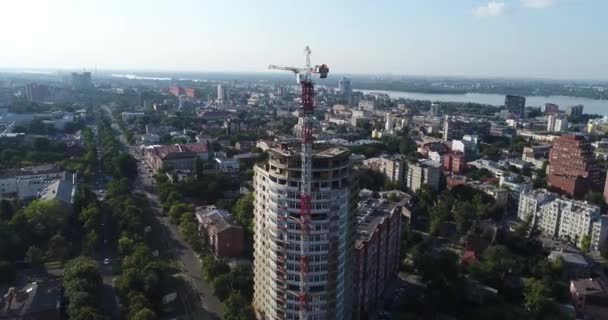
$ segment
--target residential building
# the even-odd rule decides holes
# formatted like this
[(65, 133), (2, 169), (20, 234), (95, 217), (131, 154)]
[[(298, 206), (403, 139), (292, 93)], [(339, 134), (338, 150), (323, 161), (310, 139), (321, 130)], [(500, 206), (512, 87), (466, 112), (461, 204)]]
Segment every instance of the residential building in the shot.
[(209, 159), (209, 147), (208, 143), (194, 143), (192, 144), (179, 144), (149, 147), (144, 149), (145, 156), (145, 160), (152, 169), (155, 172), (161, 169), (169, 170), (173, 169), (184, 170), (195, 170), (196, 159), (207, 160)]
[(42, 166), (28, 167), (18, 170), (4, 173), (0, 178), (0, 197), (9, 198), (15, 198), (26, 201), (37, 198), (41, 192), (49, 185), (58, 180), (73, 180), (73, 174), (62, 170), (58, 167), (54, 165), (40, 165)]
[(414, 192), (418, 191), (423, 185), (428, 185), (433, 189), (438, 191), (440, 187), (441, 164), (435, 162), (427, 160), (421, 160), (416, 163), (408, 163), (407, 167), (406, 184), (407, 187)]
[(445, 141), (457, 139), (462, 139), (464, 135), (478, 135), (484, 137), (490, 134), (491, 123), (483, 121), (479, 121), (472, 119), (458, 119), (454, 117), (445, 116), (443, 126), (443, 140)]
[(473, 141), (466, 140), (453, 140), (451, 150), (458, 153), (463, 154), (467, 161), (472, 161), (477, 157), (478, 153), (477, 143)]
[(451, 152), (451, 153), (444, 155), (442, 163), (444, 171), (449, 171), (453, 173), (458, 174), (462, 173), (466, 170), (467, 164), (464, 153), (459, 152)]
[(600, 141), (596, 141), (591, 144), (594, 148), (594, 154), (596, 158), (605, 160), (608, 159), (608, 139), (604, 138), (603, 137)]
[(601, 278), (583, 278), (585, 279), (572, 280), (570, 284), (570, 292), (571, 298), (576, 310), (577, 315), (580, 319), (603, 320), (608, 320), (608, 284)]
[(7, 292), (0, 299), (0, 319), (21, 320), (58, 320), (63, 319), (61, 307), (63, 298), (62, 285), (61, 280), (46, 280), (31, 282), (20, 288), (10, 287)]
[(577, 105), (575, 106), (571, 106), (567, 107), (566, 112), (566, 114), (570, 117), (579, 117), (583, 115), (583, 110), (584, 106), (582, 105)]
[(339, 81), (339, 85), (338, 89), (340, 93), (349, 105), (350, 104), (352, 103), (352, 89), (351, 80), (345, 77), (344, 77)]
[(134, 120), (138, 118), (141, 118), (145, 116), (145, 113), (143, 112), (122, 112), (121, 115), (122, 121), (125, 122), (129, 122)]
[(45, 101), (50, 95), (50, 91), (48, 86), (35, 83), (30, 83), (25, 86), (25, 96), (28, 101), (39, 102)]
[(509, 95), (508, 94), (505, 98), (505, 106), (508, 111), (512, 114), (516, 116), (521, 119), (525, 118), (525, 116), (526, 98), (521, 96)]
[(217, 100), (222, 101), (226, 100), (227, 98), (227, 96), (226, 91), (224, 86), (220, 84), (218, 84), (217, 87)]
[(368, 159), (363, 161), (363, 165), (373, 171), (381, 173), (392, 183), (403, 183), (405, 176), (405, 163), (403, 159), (398, 155), (390, 157), (386, 156), (377, 157)]
[(359, 203), (357, 213), (356, 231), (354, 251), (353, 290), (353, 315), (351, 319), (355, 320), (372, 318), (377, 311), (383, 308), (382, 304), (385, 289), (396, 279), (399, 268), (400, 241), (402, 220), (401, 207), (396, 203), (372, 198)]
[(562, 132), (567, 131), (568, 127), (568, 121), (566, 117), (561, 115), (552, 114), (547, 117), (548, 121), (547, 122), (547, 131), (550, 132)]
[(238, 161), (233, 158), (214, 158), (215, 161), (217, 166), (218, 171), (224, 173), (231, 173), (238, 172), (240, 167)]
[(170, 93), (174, 95), (174, 96), (178, 96), (183, 95), (186, 93), (184, 88), (176, 85), (174, 85), (169, 88)]
[(145, 146), (154, 145), (158, 144), (160, 141), (160, 136), (157, 134), (151, 133), (147, 133), (141, 136), (141, 144)]
[(201, 94), (200, 89), (196, 88), (186, 88), (185, 91), (186, 96), (190, 97), (191, 98), (197, 99), (201, 97)]
[(44, 188), (40, 193), (39, 198), (43, 200), (55, 200), (59, 202), (61, 207), (67, 212), (72, 212), (75, 200), (77, 189), (77, 176), (73, 175), (71, 180), (56, 180), (52, 183)]
[(522, 193), (529, 191), (533, 189), (533, 185), (532, 180), (524, 176), (511, 174), (509, 175), (500, 176), (499, 183), (499, 187), (504, 188), (510, 190), (509, 196), (509, 200), (515, 203), (518, 203)]
[(561, 277), (569, 281), (573, 279), (586, 278), (590, 277), (591, 271), (591, 267), (583, 255), (575, 252), (569, 252), (562, 250), (558, 251), (554, 250), (549, 254), (548, 259), (549, 261), (554, 262), (559, 259), (563, 259), (564, 264), (564, 268), (563, 273)]
[(551, 147), (551, 145), (546, 144), (544, 145), (539, 145), (528, 147), (524, 147), (522, 155), (522, 160), (530, 163), (537, 169), (541, 169), (548, 160)]
[(432, 117), (437, 117), (441, 116), (441, 106), (439, 102), (433, 102), (431, 105), (429, 115)]
[(555, 114), (559, 113), (559, 106), (555, 104), (551, 103), (546, 103), (544, 107), (544, 113), (547, 114)]
[(518, 217), (523, 220), (528, 219), (531, 215), (533, 223), (544, 235), (559, 238), (581, 246), (583, 239), (588, 237), (590, 240), (590, 250), (595, 251), (603, 251), (607, 248), (608, 234), (608, 217), (601, 215), (601, 208), (587, 202), (579, 201), (560, 197), (555, 193), (549, 192), (544, 189), (538, 189), (533, 191), (527, 192), (521, 194), (518, 213)]
[(486, 183), (481, 183), (477, 181), (466, 182), (466, 185), (470, 186), (477, 190), (481, 191), (490, 196), (495, 200), (495, 204), (500, 207), (506, 206), (509, 196), (509, 190), (502, 188)]
[(553, 146), (550, 153), (549, 162), (550, 167), (548, 175), (548, 183), (551, 189), (567, 194), (576, 198), (582, 198), (589, 191), (600, 191), (604, 182), (602, 173), (596, 163), (591, 145), (582, 135), (566, 135), (558, 138), (553, 141)]
[(79, 73), (73, 72), (71, 75), (71, 80), (72, 88), (75, 90), (86, 90), (91, 89), (94, 87), (91, 76), (91, 72), (85, 72)]
[(244, 254), (245, 244), (245, 239), (243, 227), (239, 225), (231, 214), (227, 210), (219, 209), (214, 206), (205, 206), (203, 207), (197, 207), (195, 211), (195, 215), (199, 224), (199, 230), (203, 236), (207, 239), (208, 246), (216, 257), (231, 258), (239, 258)]
[(300, 238), (302, 225), (300, 204), (301, 156), (299, 145), (282, 144), (277, 148), (268, 149), (268, 162), (254, 166), (254, 190), (255, 194), (254, 209), (255, 222), (254, 237), (254, 293), (253, 306), (262, 319), (300, 319), (299, 304), (300, 279), (306, 282), (309, 309), (307, 311), (309, 319), (330, 319), (343, 320), (352, 319), (351, 295), (353, 258), (352, 254), (357, 192), (356, 176), (351, 175), (350, 152), (347, 148), (322, 145), (313, 145), (312, 197), (311, 218), (305, 223), (310, 235), (304, 239)]

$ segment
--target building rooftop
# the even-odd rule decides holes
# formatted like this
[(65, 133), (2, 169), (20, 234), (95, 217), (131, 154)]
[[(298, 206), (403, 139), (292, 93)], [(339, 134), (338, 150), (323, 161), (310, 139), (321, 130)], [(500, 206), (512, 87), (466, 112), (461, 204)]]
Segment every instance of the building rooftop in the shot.
[(197, 207), (195, 213), (196, 217), (200, 224), (204, 225), (206, 227), (212, 226), (219, 232), (227, 229), (231, 227), (241, 228), (234, 218), (227, 210), (219, 209), (212, 205), (209, 206)]
[(584, 266), (584, 267), (588, 266), (588, 263), (582, 255), (577, 253), (569, 252), (556, 251), (552, 251), (547, 258), (551, 261), (553, 261), (559, 258), (559, 257), (563, 258), (566, 263), (572, 265)]
[(40, 198), (44, 200), (58, 200), (65, 203), (73, 204), (75, 196), (76, 190), (75, 185), (69, 180), (56, 180), (56, 181), (47, 186), (40, 194)]
[(608, 297), (608, 289), (605, 282), (599, 278), (594, 279), (592, 278), (585, 279), (573, 280), (572, 284), (580, 296), (581, 295), (596, 295), (601, 296)]
[[(343, 155), (350, 155), (350, 150), (346, 147), (324, 144), (317, 143), (313, 145), (313, 157), (318, 158), (331, 158)], [(301, 151), (301, 144), (297, 142), (295, 143), (283, 143), (276, 147), (269, 148), (269, 151), (275, 153), (285, 156), (291, 156), (300, 155)]]
[(8, 292), (0, 298), (0, 318), (5, 319), (30, 319), (29, 316), (51, 311), (57, 311), (58, 315), (61, 298), (60, 281), (48, 280), (49, 281), (33, 282), (26, 285), (20, 289), (14, 288), (9, 288)]
[(356, 217), (356, 231), (357, 235), (356, 244), (357, 247), (361, 241), (368, 241), (371, 236), (377, 228), (378, 225), (382, 223), (385, 218), (393, 212), (399, 204), (385, 200), (380, 200), (371, 198), (364, 201), (359, 202)]

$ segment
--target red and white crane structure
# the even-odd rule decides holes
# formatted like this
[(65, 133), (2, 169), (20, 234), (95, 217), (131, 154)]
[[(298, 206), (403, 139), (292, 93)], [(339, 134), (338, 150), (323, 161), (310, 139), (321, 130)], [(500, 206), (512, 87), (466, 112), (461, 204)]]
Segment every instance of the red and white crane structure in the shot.
[(313, 75), (318, 75), (322, 79), (326, 78), (329, 72), (329, 68), (324, 64), (312, 67), (310, 59), (311, 50), (307, 45), (305, 50), (306, 63), (303, 68), (285, 67), (270, 65), (269, 69), (283, 70), (293, 72), (296, 76), (296, 80), (301, 86), (301, 100), (302, 108), (299, 116), (303, 119), (301, 136), (302, 144), (301, 156), (302, 166), (302, 172), (300, 192), (300, 225), (301, 229), (300, 244), (300, 272), (299, 295), (298, 293), (300, 319), (307, 319), (308, 307), (308, 277), (309, 269), (308, 248), (311, 219), (312, 185), (313, 124), (314, 104), (314, 84), (312, 81)]

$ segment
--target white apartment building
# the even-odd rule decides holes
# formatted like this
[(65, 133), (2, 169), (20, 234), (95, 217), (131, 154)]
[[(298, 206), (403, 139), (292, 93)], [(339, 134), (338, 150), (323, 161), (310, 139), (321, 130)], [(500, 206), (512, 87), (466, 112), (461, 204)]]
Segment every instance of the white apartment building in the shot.
[[(344, 320), (351, 319), (352, 256), (354, 216), (357, 203), (355, 199), (356, 190), (352, 190), (350, 151), (343, 147), (323, 148), (315, 144), (313, 160), (311, 220), (308, 224), (308, 235), (306, 239), (302, 239), (300, 212), (301, 157), (299, 144), (293, 148), (283, 145), (268, 150), (268, 162), (254, 166), (254, 190), (255, 194), (254, 209), (255, 222), (254, 239), (254, 295), (253, 306), (261, 319), (300, 319), (300, 279), (305, 283), (308, 309), (306, 313), (307, 319)], [(302, 244), (306, 246), (304, 256), (301, 250)]]
[(441, 171), (441, 164), (433, 161), (427, 160), (421, 160), (417, 163), (410, 163), (407, 165), (406, 186), (414, 192), (418, 191), (423, 185), (428, 185), (435, 190), (439, 190), (440, 179)]
[(392, 183), (398, 183), (403, 181), (404, 177), (405, 167), (405, 163), (403, 159), (399, 156), (395, 156), (391, 157), (382, 156), (382, 157), (371, 158), (363, 161), (363, 165), (373, 171), (381, 173)]
[(545, 235), (559, 238), (576, 244), (580, 246), (583, 238), (587, 236), (591, 238), (591, 244), (590, 249), (596, 251), (605, 249), (608, 239), (608, 217), (601, 216), (601, 209), (597, 206), (584, 201), (580, 201), (562, 198), (555, 194), (543, 189), (540, 189), (529, 192), (525, 192), (521, 194), (518, 213), (518, 217), (523, 220), (532, 215), (534, 225)]

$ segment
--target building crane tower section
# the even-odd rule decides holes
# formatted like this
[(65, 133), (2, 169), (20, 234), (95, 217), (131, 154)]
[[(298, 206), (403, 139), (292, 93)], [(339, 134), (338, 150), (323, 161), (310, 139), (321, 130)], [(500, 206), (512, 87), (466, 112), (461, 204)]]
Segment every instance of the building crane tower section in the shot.
[(303, 68), (285, 67), (270, 65), (269, 69), (281, 70), (293, 72), (296, 76), (296, 80), (301, 86), (301, 102), (302, 106), (300, 116), (302, 118), (303, 128), (301, 136), (302, 146), (301, 158), (302, 166), (302, 177), (300, 191), (300, 272), (299, 291), (298, 295), (300, 319), (308, 319), (307, 315), (308, 311), (309, 289), (307, 284), (309, 271), (308, 246), (311, 220), (312, 186), (313, 125), (314, 103), (314, 84), (312, 80), (313, 75), (318, 75), (320, 79), (325, 79), (329, 72), (329, 68), (324, 64), (312, 67), (310, 59), (311, 51), (307, 45), (305, 51), (306, 63)]

